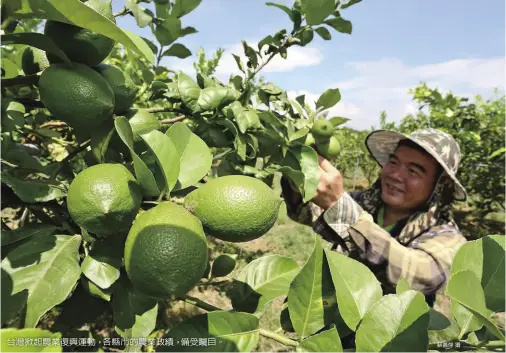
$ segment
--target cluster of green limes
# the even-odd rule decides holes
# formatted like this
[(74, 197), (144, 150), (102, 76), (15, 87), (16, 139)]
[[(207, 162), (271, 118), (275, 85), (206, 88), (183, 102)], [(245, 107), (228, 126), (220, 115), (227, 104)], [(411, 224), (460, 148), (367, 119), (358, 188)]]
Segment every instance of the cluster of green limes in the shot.
[[(132, 79), (119, 68), (102, 63), (112, 51), (115, 43), (112, 39), (92, 31), (66, 23), (48, 20), (45, 25), (44, 34), (51, 38), (54, 42), (67, 56), (71, 62), (71, 66), (67, 65), (58, 57), (35, 48), (27, 47), (22, 54), (22, 67), (26, 75), (42, 72), (38, 85), (41, 100), (54, 118), (65, 122), (73, 128), (77, 137), (87, 139), (101, 125), (112, 126), (114, 114), (127, 115), (132, 118), (138, 115), (136, 126), (132, 125), (135, 133), (144, 133), (147, 126), (151, 129), (160, 127), (158, 121), (152, 114), (135, 109), (131, 109), (138, 90)], [(103, 16), (114, 22), (112, 11), (111, 0), (89, 0), (84, 3)], [(140, 131), (136, 131), (136, 127), (140, 127)]]
[(314, 122), (310, 133), (306, 136), (305, 145), (310, 146), (316, 146), (318, 153), (328, 159), (332, 159), (339, 155), (341, 151), (341, 145), (339, 141), (335, 135), (334, 137), (335, 128), (333, 124), (328, 120), (324, 118), (320, 118)]

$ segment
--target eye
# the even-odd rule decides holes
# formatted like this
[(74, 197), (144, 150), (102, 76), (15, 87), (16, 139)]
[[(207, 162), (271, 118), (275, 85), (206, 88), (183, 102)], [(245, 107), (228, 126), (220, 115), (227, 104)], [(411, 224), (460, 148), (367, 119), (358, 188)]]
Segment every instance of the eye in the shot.
[(419, 176), (419, 174), (417, 170), (413, 168), (409, 168), (408, 170), (410, 174), (415, 176)]

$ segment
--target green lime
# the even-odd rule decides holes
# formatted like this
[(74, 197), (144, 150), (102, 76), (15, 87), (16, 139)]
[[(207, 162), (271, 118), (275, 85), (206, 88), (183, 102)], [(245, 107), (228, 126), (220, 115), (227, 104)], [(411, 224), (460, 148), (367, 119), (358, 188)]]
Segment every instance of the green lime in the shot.
[(319, 153), (320, 154), (327, 159), (331, 160), (332, 159), (338, 156), (341, 151), (341, 145), (338, 139), (334, 136), (332, 136), (329, 140), (321, 142), (317, 142), (316, 146)]
[(128, 169), (120, 164), (113, 164), (105, 163), (92, 166), (85, 169), (76, 176), (70, 185), (67, 197), (67, 206), (72, 219), (81, 227), (91, 233), (103, 236), (115, 234), (128, 231), (141, 205), (142, 195), (141, 187)]
[(327, 138), (333, 135), (334, 129), (334, 128), (333, 124), (329, 121), (325, 119), (319, 119), (314, 122), (311, 132), (317, 140), (321, 138)]
[(231, 242), (243, 242), (253, 240), (267, 233), (277, 220), (281, 200), (265, 183), (252, 177), (239, 175), (228, 175), (214, 179), (187, 195), (184, 206), (192, 213), (200, 219), (207, 234), (211, 235), (219, 239)]
[(107, 82), (111, 87), (115, 98), (115, 103), (114, 114), (121, 114), (131, 107), (134, 101), (138, 89), (130, 77), (123, 72), (123, 71), (116, 67), (104, 64), (100, 64), (94, 68)]
[(80, 63), (73, 63), (72, 67), (68, 67), (64, 64), (54, 64), (43, 71), (39, 81), (39, 89), (41, 100), (52, 115), (68, 124), (75, 129), (82, 129), (86, 131), (90, 131), (96, 128), (107, 120), (113, 118), (114, 100), (114, 95), (112, 89), (102, 77), (94, 70)]
[(139, 291), (154, 298), (167, 299), (173, 296), (181, 296), (188, 292), (201, 278), (205, 272), (208, 261), (208, 251), (206, 238), (200, 221), (181, 206), (171, 202), (162, 202), (153, 208), (140, 214), (131, 228), (126, 241), (124, 250), (125, 268), (132, 283)]
[[(61, 50), (68, 56), (71, 61), (79, 62), (91, 66), (99, 65), (109, 54), (114, 46), (114, 40), (96, 32), (66, 23), (48, 20), (44, 29), (44, 34), (50, 37)], [(112, 12), (112, 4), (111, 0), (90, 0), (83, 3), (111, 21), (116, 23)], [(62, 60), (54, 55), (48, 54), (47, 57), (51, 63), (61, 62)]]

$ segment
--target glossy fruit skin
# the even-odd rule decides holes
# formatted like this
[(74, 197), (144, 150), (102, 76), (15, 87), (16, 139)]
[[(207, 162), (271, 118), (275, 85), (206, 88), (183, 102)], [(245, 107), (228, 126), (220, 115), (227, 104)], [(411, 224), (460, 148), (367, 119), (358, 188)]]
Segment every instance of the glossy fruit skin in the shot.
[(145, 134), (150, 132), (154, 130), (158, 130), (161, 126), (160, 122), (154, 115), (143, 109), (130, 109), (123, 114), (128, 119), (131, 126), (134, 134), (133, 138), (135, 142), (143, 141), (140, 134)]
[(125, 268), (129, 278), (138, 291), (153, 298), (164, 299), (182, 296), (195, 286), (205, 272), (208, 262), (208, 251), (206, 238), (200, 221), (181, 206), (167, 201), (159, 204), (153, 208), (140, 214), (131, 228), (126, 241), (124, 250)]
[(314, 122), (312, 129), (311, 130), (311, 131), (314, 136), (316, 140), (323, 138), (327, 138), (333, 135), (334, 129), (334, 128), (333, 124), (329, 121), (325, 119), (319, 119)]
[(128, 75), (118, 68), (116, 67), (104, 64), (100, 64), (94, 68), (106, 81), (111, 87), (115, 98), (115, 103), (114, 114), (120, 114), (128, 110), (133, 105), (138, 89), (134, 82)]
[(317, 147), (318, 153), (325, 157), (326, 159), (330, 160), (336, 157), (340, 154), (341, 150), (341, 145), (338, 139), (334, 136), (332, 136), (329, 140), (321, 142), (317, 142)]
[(76, 176), (70, 185), (67, 197), (67, 206), (72, 219), (81, 227), (91, 233), (103, 236), (109, 236), (128, 231), (139, 210), (142, 200), (142, 193), (140, 185), (128, 169), (121, 164), (109, 163), (103, 163), (86, 168)]
[(263, 235), (269, 231), (277, 220), (281, 200), (265, 183), (252, 177), (240, 175), (228, 175), (214, 179), (187, 195), (183, 206), (201, 220), (207, 234), (222, 240), (232, 242), (243, 242), (255, 239)]
[(97, 72), (85, 65), (78, 63), (72, 63), (72, 67), (67, 67), (67, 64), (53, 64), (42, 72), (38, 85), (41, 100), (52, 115), (57, 119), (65, 122), (75, 129), (81, 129), (90, 132), (108, 120), (112, 121), (115, 102), (113, 91), (106, 81)]
[[(89, 66), (94, 66), (99, 64), (107, 57), (114, 47), (114, 40), (90, 30), (79, 27), (66, 23), (48, 20), (44, 29), (44, 34), (50, 37), (55, 43), (68, 57), (72, 61), (82, 63)], [(109, 0), (105, 1), (101, 0), (90, 0), (83, 3), (115, 23), (115, 20), (112, 11), (112, 2)], [(48, 60), (52, 63), (63, 62), (60, 58), (54, 55), (48, 54)]]

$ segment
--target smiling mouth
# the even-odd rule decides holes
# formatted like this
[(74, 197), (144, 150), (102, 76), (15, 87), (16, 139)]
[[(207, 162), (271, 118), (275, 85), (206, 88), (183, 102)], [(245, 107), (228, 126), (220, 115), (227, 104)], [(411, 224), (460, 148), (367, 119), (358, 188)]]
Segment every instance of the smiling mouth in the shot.
[(389, 183), (386, 183), (387, 188), (389, 188), (391, 190), (399, 192), (403, 192), (403, 191), (396, 187), (395, 187)]

